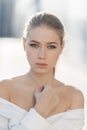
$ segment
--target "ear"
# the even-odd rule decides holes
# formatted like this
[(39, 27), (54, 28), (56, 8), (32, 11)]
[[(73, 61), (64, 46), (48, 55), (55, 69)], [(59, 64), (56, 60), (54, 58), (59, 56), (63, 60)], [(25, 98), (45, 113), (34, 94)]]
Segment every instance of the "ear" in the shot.
[(23, 45), (24, 51), (26, 48), (26, 39), (24, 38), (22, 38)]

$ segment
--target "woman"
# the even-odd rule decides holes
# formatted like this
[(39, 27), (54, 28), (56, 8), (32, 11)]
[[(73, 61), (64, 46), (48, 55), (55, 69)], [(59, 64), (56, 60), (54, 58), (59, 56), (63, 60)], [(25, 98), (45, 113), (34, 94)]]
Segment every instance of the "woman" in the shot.
[(28, 21), (25, 27), (23, 38), (23, 43), (24, 49), (26, 53), (27, 59), (30, 65), (30, 69), (28, 73), (24, 75), (16, 77), (13, 78), (9, 80), (5, 80), (0, 83), (0, 130), (82, 130), (82, 129), (84, 122), (84, 100), (82, 92), (78, 90), (72, 86), (66, 85), (56, 79), (55, 78), (55, 67), (58, 59), (62, 52), (64, 45), (64, 28), (62, 24), (58, 18), (52, 14), (40, 12), (31, 17)]

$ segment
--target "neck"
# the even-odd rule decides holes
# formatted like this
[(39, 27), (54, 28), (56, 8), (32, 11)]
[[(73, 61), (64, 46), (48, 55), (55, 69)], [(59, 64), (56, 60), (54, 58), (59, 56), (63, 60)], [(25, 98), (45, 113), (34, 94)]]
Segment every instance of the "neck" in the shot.
[(33, 72), (31, 69), (27, 75), (30, 79), (32, 81), (33, 85), (35, 85), (39, 87), (41, 87), (47, 84), (52, 84), (54, 80), (54, 78), (53, 71), (48, 73), (42, 74), (40, 74)]

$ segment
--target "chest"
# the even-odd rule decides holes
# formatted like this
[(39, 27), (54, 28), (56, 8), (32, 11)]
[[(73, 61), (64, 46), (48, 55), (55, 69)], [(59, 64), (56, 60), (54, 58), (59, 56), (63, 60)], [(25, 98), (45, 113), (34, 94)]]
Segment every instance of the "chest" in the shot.
[(28, 89), (20, 89), (22, 90), (18, 89), (14, 89), (14, 90), (11, 95), (11, 102), (24, 109), (28, 111), (29, 111), (30, 108), (34, 107), (35, 103), (34, 92), (35, 94), (35, 89), (30, 89), (32, 88)]
[[(33, 90), (31, 86), (30, 89), (21, 89), (21, 91), (17, 89), (15, 89), (13, 95), (11, 97), (11, 102), (28, 111), (29, 111), (30, 108), (34, 107), (36, 103), (35, 99), (34, 94), (36, 90), (34, 88)], [(56, 108), (51, 111), (50, 115), (53, 115), (54, 114), (63, 112), (70, 108), (70, 98), (66, 96), (67, 95), (63, 93), (59, 93), (60, 96), (58, 97), (61, 99), (57, 99), (61, 101), (60, 102)]]
[(64, 112), (70, 109), (71, 107), (71, 99), (66, 96), (63, 95), (59, 96), (60, 100), (59, 98), (60, 101), (58, 105), (56, 105), (58, 106), (54, 108), (50, 113), (50, 115), (53, 115)]

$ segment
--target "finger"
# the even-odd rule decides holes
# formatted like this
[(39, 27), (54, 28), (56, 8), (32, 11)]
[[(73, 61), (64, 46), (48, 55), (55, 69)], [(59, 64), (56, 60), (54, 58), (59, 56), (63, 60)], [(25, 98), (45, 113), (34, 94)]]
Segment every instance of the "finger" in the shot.
[(40, 93), (41, 92), (42, 92), (44, 88), (44, 86), (43, 86), (38, 89)]
[(46, 91), (47, 90), (52, 89), (52, 85), (48, 84), (47, 83), (44, 87)]
[(40, 92), (39, 90), (36, 90), (34, 96), (37, 97)]

